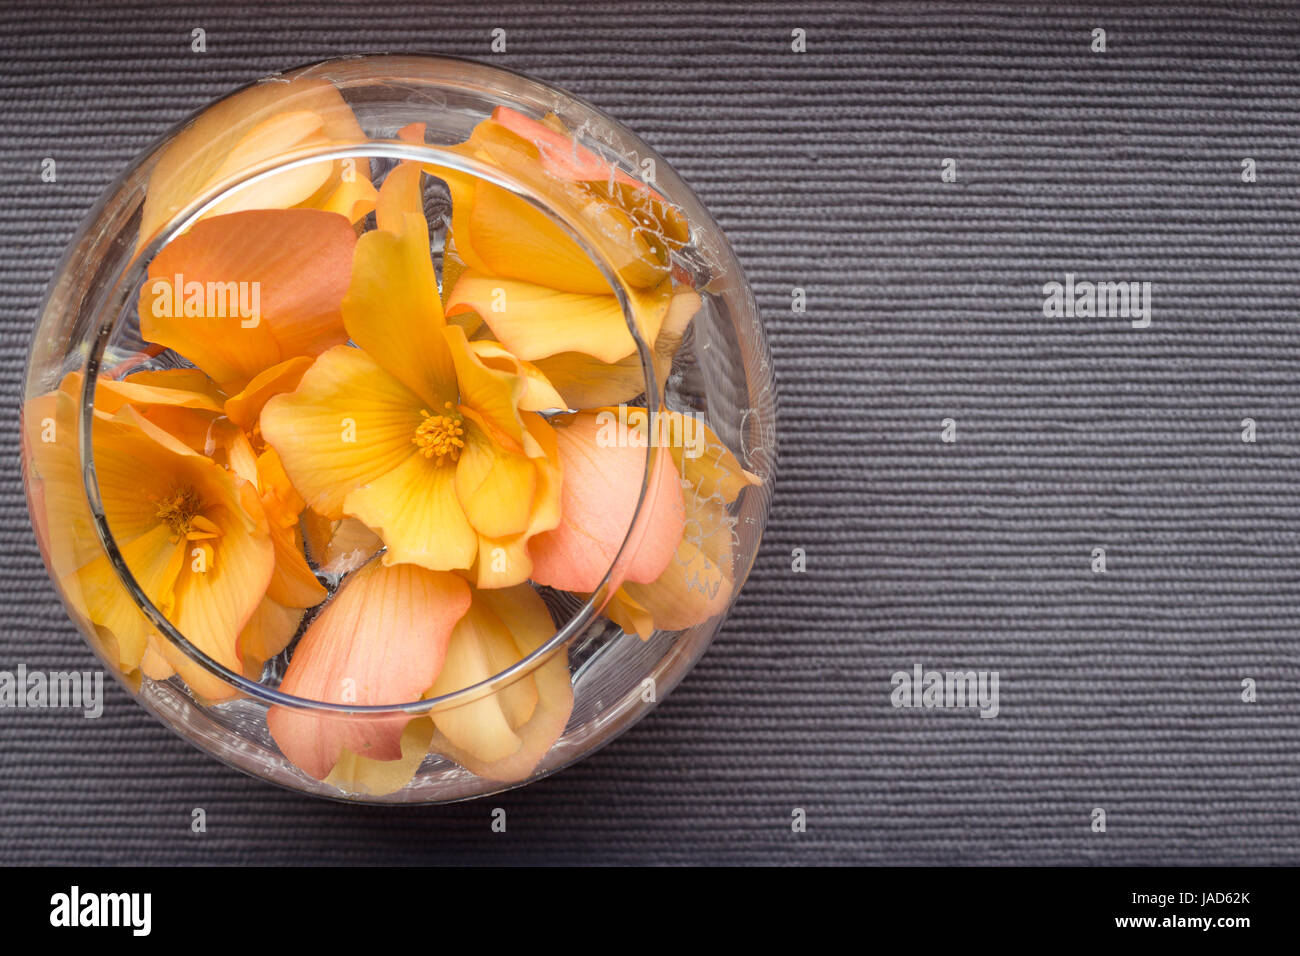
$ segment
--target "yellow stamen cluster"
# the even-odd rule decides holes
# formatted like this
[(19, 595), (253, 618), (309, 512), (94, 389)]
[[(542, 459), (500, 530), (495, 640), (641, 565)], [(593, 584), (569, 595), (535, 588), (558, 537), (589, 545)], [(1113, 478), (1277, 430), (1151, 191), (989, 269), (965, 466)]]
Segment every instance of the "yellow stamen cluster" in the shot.
[(167, 524), (173, 535), (173, 540), (178, 540), (189, 535), (193, 528), (194, 519), (201, 507), (201, 502), (197, 493), (191, 487), (181, 487), (157, 502), (156, 517)]
[(463, 439), (464, 431), (462, 422), (451, 402), (446, 402), (443, 409), (451, 414), (432, 415), (429, 411), (421, 409), (423, 420), (419, 425), (412, 440), (426, 459), (435, 459), (435, 464), (441, 466), (445, 461), (456, 462), (465, 443)]

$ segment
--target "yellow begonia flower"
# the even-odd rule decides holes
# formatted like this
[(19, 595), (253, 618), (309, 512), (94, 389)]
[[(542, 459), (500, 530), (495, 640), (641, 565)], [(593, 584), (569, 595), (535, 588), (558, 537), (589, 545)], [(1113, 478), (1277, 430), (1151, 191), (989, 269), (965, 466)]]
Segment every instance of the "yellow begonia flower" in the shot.
[[(126, 565), (149, 600), (194, 645), (226, 668), (240, 672), (239, 637), (264, 595), (275, 569), (275, 550), (265, 512), (254, 485), (202, 455), (145, 418), (132, 404), (120, 404), (114, 413), (96, 409), (91, 433), (95, 472), (108, 528)], [(90, 623), (102, 649), (128, 674), (149, 657), (160, 667), (175, 668), (199, 697), (214, 700), (232, 695), (230, 687), (195, 664), (176, 647), (161, 638), (130, 597), (95, 537), (81, 479), (75, 399), (80, 384), (74, 380), (57, 390), (29, 401), (24, 413), (25, 438), (39, 505), (33, 509), (41, 542), (75, 614)], [(126, 391), (139, 401), (151, 386), (137, 385), (105, 390), (110, 408)], [(162, 399), (202, 404), (203, 399), (191, 393)]]
[[(365, 143), (367, 138), (334, 84), (322, 79), (298, 78), (289, 81), (269, 80), (247, 88), (205, 110), (170, 142), (150, 173), (140, 229), (140, 246), (149, 241), (174, 215), (226, 179), (297, 149)], [(376, 194), (366, 159), (323, 160), (269, 176), (237, 192), (204, 215), (214, 215), (250, 209), (310, 208), (338, 213), (355, 223), (373, 210)]]
[[(476, 317), (486, 323), (495, 339), (522, 361), (534, 363), (572, 408), (588, 407), (595, 378), (609, 372), (594, 405), (622, 401), (644, 390), (627, 391), (643, 379), (633, 337), (614, 291), (596, 264), (559, 224), (528, 202), (476, 177), (428, 165), (425, 170), (447, 182), (452, 200), (451, 241), (444, 272), (453, 279), (444, 292), (447, 318)], [(638, 333), (663, 359), (664, 373), (700, 300), (688, 290), (675, 292), (669, 251), (687, 240), (689, 231), (680, 213), (655, 191), (578, 144), (553, 115), (540, 122), (501, 106), (454, 151), (496, 167), (535, 190), (554, 210), (586, 225), (594, 234), (597, 247), (632, 290), (630, 304)], [(402, 138), (424, 140), (419, 126), (402, 131)]]
[[(227, 420), (233, 404), (252, 401), (247, 396), (227, 399), (212, 381), (195, 368), (142, 371), (121, 380), (102, 378), (96, 383), (95, 412), (103, 420), (129, 412), (255, 488), (274, 551), (273, 573), (259, 593), (260, 603), (239, 631), (236, 646), (240, 669), (250, 677), (259, 677), (264, 661), (283, 650), (295, 634), (305, 610), (323, 601), (327, 594), (306, 562), (297, 520), (304, 505), (289, 483), (272, 450), (255, 451), (261, 443)], [(74, 415), (83, 379), (79, 372), (65, 377), (58, 391), (31, 401), (25, 417), (42, 420), (41, 410), (56, 407), (56, 431), (64, 440), (35, 446), (34, 460), (58, 477), (59, 501), (54, 507), (38, 510), (54, 523), (85, 530), (79, 555), (58, 555), (67, 545), (55, 549), (51, 559), (61, 580), (98, 554), (79, 477)], [(162, 680), (174, 673), (173, 657), (161, 652), (158, 636), (141, 658), (121, 660), (127, 673), (137, 666), (151, 678)], [(294, 363), (279, 373), (280, 388), (292, 388)], [(130, 617), (130, 599), (123, 590), (121, 617)], [(78, 579), (69, 579), (74, 600), (81, 594)], [(39, 487), (46, 489), (50, 482), (40, 480)], [(77, 609), (86, 616), (83, 600)]]
[(559, 482), (552, 429), (540, 416), (521, 410), (530, 391), (529, 377), (509, 353), (483, 354), (471, 347), (461, 327), (446, 324), (438, 293), (421, 199), (419, 165), (404, 163), (392, 171), (382, 187), (376, 211), (378, 227), (357, 242), (351, 282), (342, 307), (345, 328), (356, 346), (338, 346), (322, 354), (304, 375), (296, 391), (270, 399), (261, 415), (260, 428), (306, 503), (326, 518), (357, 517), (384, 539), (386, 564), (412, 563), (437, 571), (473, 569), (478, 586), (504, 587), (525, 581), (532, 571), (525, 544), (534, 535), (558, 524)]

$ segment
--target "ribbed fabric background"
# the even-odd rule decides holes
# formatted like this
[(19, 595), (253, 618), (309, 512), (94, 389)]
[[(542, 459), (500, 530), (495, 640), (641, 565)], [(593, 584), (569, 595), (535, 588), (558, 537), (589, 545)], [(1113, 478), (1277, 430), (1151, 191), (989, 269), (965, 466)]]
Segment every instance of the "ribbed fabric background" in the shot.
[[(531, 73), (595, 102), (647, 138), (693, 185), (731, 237), (764, 309), (782, 389), (777, 499), (755, 572), (720, 637), (686, 682), (639, 726), (584, 763), (517, 793), (448, 808), (369, 809), (311, 801), (237, 774), (187, 746), (112, 686), (104, 717), (90, 722), (69, 711), (0, 711), (0, 861), (40, 863), (418, 863), (433, 862), (1300, 863), (1300, 474), (1300, 272), (1300, 15), (1285, 4), (1172, 7), (813, 3), (572, 2), (95, 4), (6, 0), (0, 13), (3, 126), (0, 287), (0, 669), (94, 667), (48, 583), (28, 525), (18, 466), (17, 409), (27, 339), (58, 254), (99, 192), (153, 137), (212, 98), (263, 74), (336, 54), (423, 50), (477, 57)], [(1143, 331), (1118, 318), (1044, 319), (1042, 285), (1070, 271), (1082, 278), (1153, 282), (1153, 320)], [(913, 667), (999, 671), (1001, 714), (893, 709), (890, 674)], [(489, 53), (492, 28), (507, 29), (507, 53)], [(494, 806), (508, 809), (508, 833), (489, 830)], [(190, 833), (192, 808), (207, 810), (207, 834)], [(189, 51), (192, 28), (207, 30), (207, 54)], [(42, 158), (57, 159), (57, 183), (40, 181)], [(791, 312), (791, 288), (806, 289), (807, 313)], [(1093, 27), (1107, 30), (1107, 52), (1090, 51)], [(956, 159), (958, 181), (940, 182), (941, 161)], [(1243, 677), (1257, 681), (1258, 702), (1241, 701)], [(957, 442), (940, 442), (942, 419), (956, 420)], [(1107, 573), (1090, 570), (1095, 547), (1107, 549)], [(807, 30), (807, 53), (791, 52), (793, 29)], [(792, 573), (792, 549), (806, 549), (807, 572)], [(792, 809), (806, 810), (807, 832), (791, 832)], [(1106, 809), (1106, 833), (1089, 828), (1094, 807)], [(1242, 182), (1244, 157), (1256, 160), (1258, 182)], [(1241, 441), (1246, 417), (1257, 421), (1257, 443)]]

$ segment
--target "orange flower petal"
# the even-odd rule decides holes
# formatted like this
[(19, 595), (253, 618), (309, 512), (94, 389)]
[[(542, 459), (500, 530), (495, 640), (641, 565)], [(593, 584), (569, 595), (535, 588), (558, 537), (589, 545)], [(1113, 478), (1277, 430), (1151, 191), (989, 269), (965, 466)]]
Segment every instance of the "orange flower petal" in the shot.
[(244, 675), (254, 680), (259, 680), (265, 662), (285, 649), (297, 632), (305, 612), (299, 607), (288, 607), (266, 596), (260, 603), (239, 635), (237, 649), (243, 663)]
[[(467, 311), (475, 312), (487, 323), (503, 346), (522, 360), (533, 361), (568, 351), (584, 352), (610, 364), (635, 353), (637, 348), (617, 299), (612, 295), (589, 295), (566, 292), (550, 287), (469, 271), (462, 273), (448, 299), (447, 314), (452, 315)], [(647, 342), (654, 342), (668, 310), (672, 283), (668, 279), (649, 290), (635, 293), (632, 302), (641, 335)]]
[(243, 428), (250, 428), (256, 424), (261, 411), (267, 401), (275, 395), (294, 390), (313, 361), (309, 356), (297, 356), (288, 359), (257, 374), (241, 391), (227, 399), (224, 404), (224, 413), (236, 424)]
[[(145, 592), (186, 639), (219, 663), (236, 672), (242, 670), (237, 650), (238, 636), (262, 598), (272, 574), (274, 554), (265, 517), (254, 486), (198, 454), (126, 406), (115, 420), (96, 423), (96, 470), (109, 528), (119, 543), (137, 540), (141, 531), (156, 538), (169, 566), (179, 565), (170, 594)], [(216, 700), (231, 696), (230, 688), (188, 659), (176, 646), (158, 639), (156, 649), (200, 697)], [(199, 506), (190, 540), (179, 539), (161, 518), (158, 508), (180, 488), (192, 493)], [(127, 562), (133, 573), (145, 564)], [(91, 571), (102, 583), (108, 575)]]
[[(440, 674), (452, 629), (470, 606), (469, 588), (461, 578), (408, 565), (387, 566), (374, 560), (351, 576), (307, 631), (296, 648), (280, 687), (283, 692), (324, 702), (366, 705), (398, 704), (418, 699)], [(397, 760), (402, 757), (401, 737), (410, 717), (367, 717), (321, 714), (277, 706), (268, 713), (268, 725), (278, 746), (293, 763), (318, 780), (326, 778), (345, 750), (374, 760)]]
[(228, 391), (237, 391), (259, 373), (284, 360), (299, 355), (313, 356), (347, 339), (339, 307), (347, 287), (356, 239), (352, 226), (343, 216), (312, 210), (258, 210), (205, 219), (164, 248), (152, 262), (138, 301), (142, 335), (148, 340), (175, 350), (217, 380)]
[(635, 517), (639, 518), (629, 540), (629, 560), (615, 573), (615, 588), (624, 580), (651, 582), (664, 570), (680, 542), (684, 526), (684, 509), (679, 477), (670, 455), (661, 448), (640, 516), (636, 512), (646, 465), (646, 449), (621, 445), (608, 435), (608, 424), (597, 412), (575, 414), (567, 425), (556, 429), (563, 480), (561, 495), (562, 519), (557, 529), (537, 535), (530, 543), (534, 581), (561, 589), (587, 593), (594, 591), (616, 557)]

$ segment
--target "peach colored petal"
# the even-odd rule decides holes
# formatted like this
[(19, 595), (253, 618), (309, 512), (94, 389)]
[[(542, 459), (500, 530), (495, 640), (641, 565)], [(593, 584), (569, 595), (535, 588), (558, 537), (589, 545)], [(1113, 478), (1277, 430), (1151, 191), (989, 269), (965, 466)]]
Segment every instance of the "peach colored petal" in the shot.
[(312, 209), (246, 211), (204, 220), (166, 246), (152, 262), (138, 301), (142, 335), (147, 340), (175, 350), (213, 377), (228, 392), (238, 391), (254, 376), (280, 362), (298, 355), (314, 356), (346, 340), (340, 308), (348, 284), (356, 238), (351, 224), (342, 216)]
[[(470, 606), (469, 588), (461, 578), (408, 565), (387, 566), (374, 560), (350, 577), (298, 643), (280, 687), (286, 693), (330, 703), (368, 705), (397, 704), (415, 700), (435, 681), (442, 667), (452, 629)], [(344, 750), (376, 760), (397, 760), (402, 757), (401, 738), (409, 716), (371, 717), (320, 714), (276, 705), (267, 715), (271, 733), (285, 755), (308, 774), (322, 780), (331, 772)]]
[[(576, 415), (556, 430), (563, 480), (561, 495), (562, 521), (555, 530), (536, 535), (529, 544), (534, 581), (564, 590), (591, 592), (596, 589), (631, 530), (626, 562), (615, 570), (615, 588), (624, 580), (642, 582), (655, 580), (666, 567), (681, 540), (684, 526), (684, 509), (679, 476), (665, 448), (656, 456), (657, 463), (639, 517), (636, 512), (646, 466), (646, 448), (620, 444), (609, 436), (608, 419), (593, 411)], [(609, 417), (618, 413), (605, 409)]]

